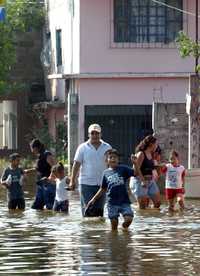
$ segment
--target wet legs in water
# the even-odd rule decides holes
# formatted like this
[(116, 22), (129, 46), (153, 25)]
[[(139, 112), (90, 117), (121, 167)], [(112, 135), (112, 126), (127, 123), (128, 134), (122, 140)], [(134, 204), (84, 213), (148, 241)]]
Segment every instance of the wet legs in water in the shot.
[(124, 216), (124, 221), (122, 225), (123, 229), (126, 230), (127, 230), (131, 223), (132, 223), (133, 217), (129, 216)]
[(144, 196), (139, 198), (138, 199), (138, 204), (140, 209), (144, 209), (148, 207), (149, 205), (149, 197), (148, 196)]
[[(145, 208), (149, 207), (150, 199), (148, 196), (144, 196), (139, 198), (138, 199), (138, 204), (140, 209), (147, 209)], [(159, 208), (161, 204), (160, 197), (160, 193), (156, 193), (155, 195), (151, 197), (151, 199), (153, 203), (154, 208)]]
[(181, 194), (182, 195), (177, 195), (177, 201), (179, 205), (181, 211), (183, 211), (185, 208), (183, 195)]
[(174, 212), (175, 211), (174, 208), (174, 199), (169, 199), (168, 202), (168, 208), (169, 212)]
[(111, 219), (111, 225), (112, 231), (116, 231), (118, 227), (118, 220), (116, 217), (115, 219)]
[[(132, 222), (133, 218), (130, 216), (124, 216), (124, 222), (122, 224), (123, 229), (126, 230), (127, 230), (130, 225)], [(116, 231), (118, 227), (118, 220), (117, 218), (113, 218), (112, 220), (111, 218), (111, 225), (112, 231)]]
[(159, 208), (161, 204), (160, 196), (160, 192), (158, 192), (153, 196), (152, 195), (151, 199), (153, 202), (154, 208)]
[[(179, 195), (177, 195), (177, 202), (179, 205), (181, 211), (183, 211), (185, 209), (183, 195), (181, 194)], [(171, 199), (168, 201), (169, 205), (169, 210), (170, 212), (174, 212), (175, 211), (174, 207), (175, 203), (174, 204), (175, 198), (174, 198), (172, 199)]]

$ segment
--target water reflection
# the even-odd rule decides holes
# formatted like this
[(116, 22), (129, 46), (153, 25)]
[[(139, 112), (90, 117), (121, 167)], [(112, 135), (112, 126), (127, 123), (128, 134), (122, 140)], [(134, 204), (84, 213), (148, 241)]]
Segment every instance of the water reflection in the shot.
[(172, 216), (167, 213), (167, 208), (163, 205), (161, 211), (152, 210), (150, 211), (135, 212), (134, 222), (131, 226), (129, 232), (123, 232), (120, 228), (117, 233), (110, 232), (110, 225), (108, 220), (88, 219), (82, 220), (79, 204), (78, 193), (72, 193), (70, 204), (70, 215), (55, 213), (48, 211), (37, 211), (30, 209), (31, 203), (33, 199), (33, 192), (30, 188), (26, 193), (27, 208), (25, 212), (8, 212), (5, 199), (5, 191), (0, 190), (0, 225), (1, 229), (0, 236), (0, 274), (9, 275), (126, 275), (144, 275), (153, 276), (160, 275), (165, 276), (200, 275), (200, 203), (197, 201), (187, 201), (185, 203), (191, 208), (183, 213), (176, 213)]

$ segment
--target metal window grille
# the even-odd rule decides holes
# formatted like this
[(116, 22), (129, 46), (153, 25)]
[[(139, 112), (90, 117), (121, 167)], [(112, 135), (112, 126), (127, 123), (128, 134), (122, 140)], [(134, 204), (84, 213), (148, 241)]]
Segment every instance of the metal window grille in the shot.
[[(183, 29), (183, 18), (182, 13), (176, 10), (170, 8), (166, 6), (160, 5), (150, 0), (114, 0), (114, 42), (119, 43), (158, 43), (162, 43), (167, 44), (174, 41), (176, 37), (178, 32)], [(163, 0), (162, 2), (168, 5), (174, 6), (180, 9), (184, 8), (183, 7), (183, 0)]]

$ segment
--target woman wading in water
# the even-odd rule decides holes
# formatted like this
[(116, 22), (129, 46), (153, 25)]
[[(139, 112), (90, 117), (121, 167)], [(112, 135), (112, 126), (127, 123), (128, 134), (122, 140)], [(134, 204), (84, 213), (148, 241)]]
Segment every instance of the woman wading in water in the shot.
[(152, 135), (148, 135), (142, 140), (136, 148), (137, 164), (140, 169), (142, 174), (142, 178), (136, 177), (132, 177), (131, 182), (133, 190), (134, 195), (138, 203), (140, 209), (144, 209), (149, 206), (149, 203), (150, 199), (151, 199), (155, 208), (159, 208), (160, 206), (160, 192), (154, 178), (154, 172), (155, 168), (154, 164), (153, 155), (157, 147), (157, 142), (156, 138)]

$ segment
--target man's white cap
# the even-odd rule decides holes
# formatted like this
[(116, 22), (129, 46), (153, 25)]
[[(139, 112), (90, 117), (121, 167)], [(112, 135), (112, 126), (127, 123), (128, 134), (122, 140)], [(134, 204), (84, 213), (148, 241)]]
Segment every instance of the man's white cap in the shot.
[(91, 124), (88, 129), (88, 133), (91, 133), (93, 131), (97, 131), (95, 132), (101, 133), (101, 128), (99, 124)]

